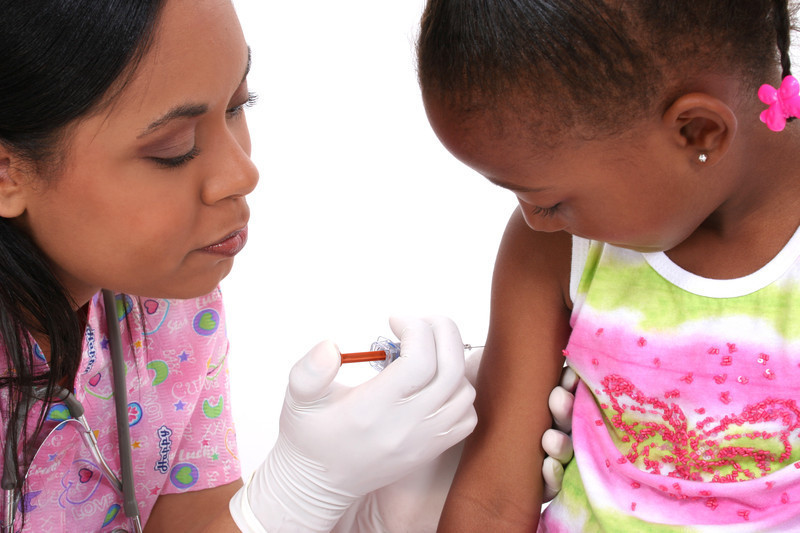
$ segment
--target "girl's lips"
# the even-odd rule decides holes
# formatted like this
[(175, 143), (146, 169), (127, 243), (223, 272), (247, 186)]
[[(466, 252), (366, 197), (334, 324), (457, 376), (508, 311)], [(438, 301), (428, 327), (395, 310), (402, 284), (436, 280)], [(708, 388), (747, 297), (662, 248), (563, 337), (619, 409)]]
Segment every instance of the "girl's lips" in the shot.
[(246, 225), (244, 228), (235, 232), (221, 241), (215, 244), (213, 244), (202, 249), (205, 252), (229, 257), (233, 257), (241, 251), (247, 242), (248, 229)]

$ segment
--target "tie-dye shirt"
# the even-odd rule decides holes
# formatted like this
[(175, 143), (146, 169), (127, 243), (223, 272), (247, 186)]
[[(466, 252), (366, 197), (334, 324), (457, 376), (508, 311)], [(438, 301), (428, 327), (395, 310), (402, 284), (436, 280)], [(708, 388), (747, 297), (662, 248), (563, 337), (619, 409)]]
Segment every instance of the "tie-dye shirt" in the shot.
[(800, 531), (800, 252), (800, 230), (771, 262), (750, 276), (728, 280), (705, 279), (681, 269), (662, 253), (645, 254), (574, 238), (574, 269), (580, 273), (571, 320), (573, 330), (566, 351), (567, 359), (583, 380), (576, 395), (573, 431), (576, 458), (566, 469), (563, 490), (542, 515), (540, 532), (778, 532)]
[[(228, 349), (221, 295), (219, 289), (204, 297), (187, 300), (164, 300), (116, 296), (124, 355), (127, 369), (128, 411), (135, 487), (141, 520), (145, 523), (159, 495), (195, 491), (227, 484), (241, 478), (230, 406), (227, 357)], [(70, 416), (64, 404), (56, 404), (48, 411), (46, 429), (53, 431), (45, 440), (28, 471), (22, 504), (25, 508), (25, 531), (38, 532), (84, 531), (89, 532), (112, 531), (115, 527), (131, 528), (121, 508), (122, 500), (104, 477), (70, 421), (60, 429), (52, 429)], [(88, 422), (97, 437), (100, 450), (114, 472), (120, 475), (120, 466), (109, 346), (102, 295), (98, 293), (90, 303), (81, 359), (75, 383), (75, 396), (83, 404)], [(5, 434), (6, 421), (2, 419), (0, 427)], [(32, 421), (39, 411), (35, 408), (31, 413)]]

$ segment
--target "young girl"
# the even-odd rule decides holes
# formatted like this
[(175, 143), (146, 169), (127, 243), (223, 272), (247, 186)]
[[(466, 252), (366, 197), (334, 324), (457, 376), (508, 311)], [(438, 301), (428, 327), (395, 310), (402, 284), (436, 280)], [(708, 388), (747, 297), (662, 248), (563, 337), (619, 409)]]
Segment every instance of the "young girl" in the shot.
[(391, 324), (402, 340), (403, 355), (373, 380), (351, 389), (332, 383), (342, 361), (331, 342), (318, 344), (291, 372), (277, 444), (243, 489), (229, 405), (224, 314), (217, 286), (246, 242), (249, 212), (245, 198), (259, 177), (250, 159), (250, 140), (242, 109), (253, 99), (248, 91), (249, 52), (231, 3), (226, 0), (44, 0), (36, 2), (0, 1), (0, 371), (2, 531), (142, 531), (237, 531), (330, 531), (355, 500), (393, 481), (462, 439), (474, 427), (473, 392), (464, 375), (463, 344), (454, 325), (445, 319), (398, 319)]
[[(800, 139), (797, 125), (786, 118), (800, 113), (797, 83), (789, 75), (790, 10), (785, 0), (558, 0), (428, 0), (419, 40), (419, 74), (431, 125), (449, 152), (494, 183), (515, 192), (520, 205), (509, 222), (496, 262), (489, 338), (477, 381), (479, 427), (469, 439), (440, 524), (441, 531), (534, 531), (670, 531), (797, 531), (800, 526), (800, 344)], [(542, 453), (537, 441), (550, 422), (545, 399), (556, 379), (564, 356), (581, 377), (573, 422), (575, 460), (567, 467), (563, 490), (540, 517)]]

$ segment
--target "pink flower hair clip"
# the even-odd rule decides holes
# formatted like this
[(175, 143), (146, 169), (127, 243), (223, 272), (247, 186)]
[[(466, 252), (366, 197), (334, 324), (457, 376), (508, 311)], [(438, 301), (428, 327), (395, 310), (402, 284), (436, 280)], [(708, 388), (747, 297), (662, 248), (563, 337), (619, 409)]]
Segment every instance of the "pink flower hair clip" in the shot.
[(759, 88), (758, 95), (760, 100), (769, 107), (760, 114), (761, 121), (766, 124), (769, 129), (776, 132), (782, 131), (785, 127), (787, 120), (793, 118), (800, 117), (800, 82), (794, 77), (788, 74), (783, 80), (778, 90), (768, 84), (764, 84)]

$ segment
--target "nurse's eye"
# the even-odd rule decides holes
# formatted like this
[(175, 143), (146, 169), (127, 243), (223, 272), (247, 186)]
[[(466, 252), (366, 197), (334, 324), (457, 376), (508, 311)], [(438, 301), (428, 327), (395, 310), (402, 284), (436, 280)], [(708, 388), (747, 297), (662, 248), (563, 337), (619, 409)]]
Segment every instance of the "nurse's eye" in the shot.
[(160, 166), (167, 168), (174, 168), (182, 166), (192, 160), (199, 155), (200, 151), (198, 147), (194, 146), (189, 152), (172, 158), (168, 158), (150, 157), (150, 159)]
[(234, 118), (242, 114), (245, 108), (249, 108), (255, 105), (258, 100), (257, 94), (253, 92), (248, 92), (248, 96), (247, 100), (238, 105), (226, 110), (226, 115), (230, 118)]
[(532, 214), (536, 216), (548, 217), (552, 217), (557, 213), (560, 203), (558, 203), (550, 207), (544, 208), (545, 207), (534, 206), (532, 210)]

